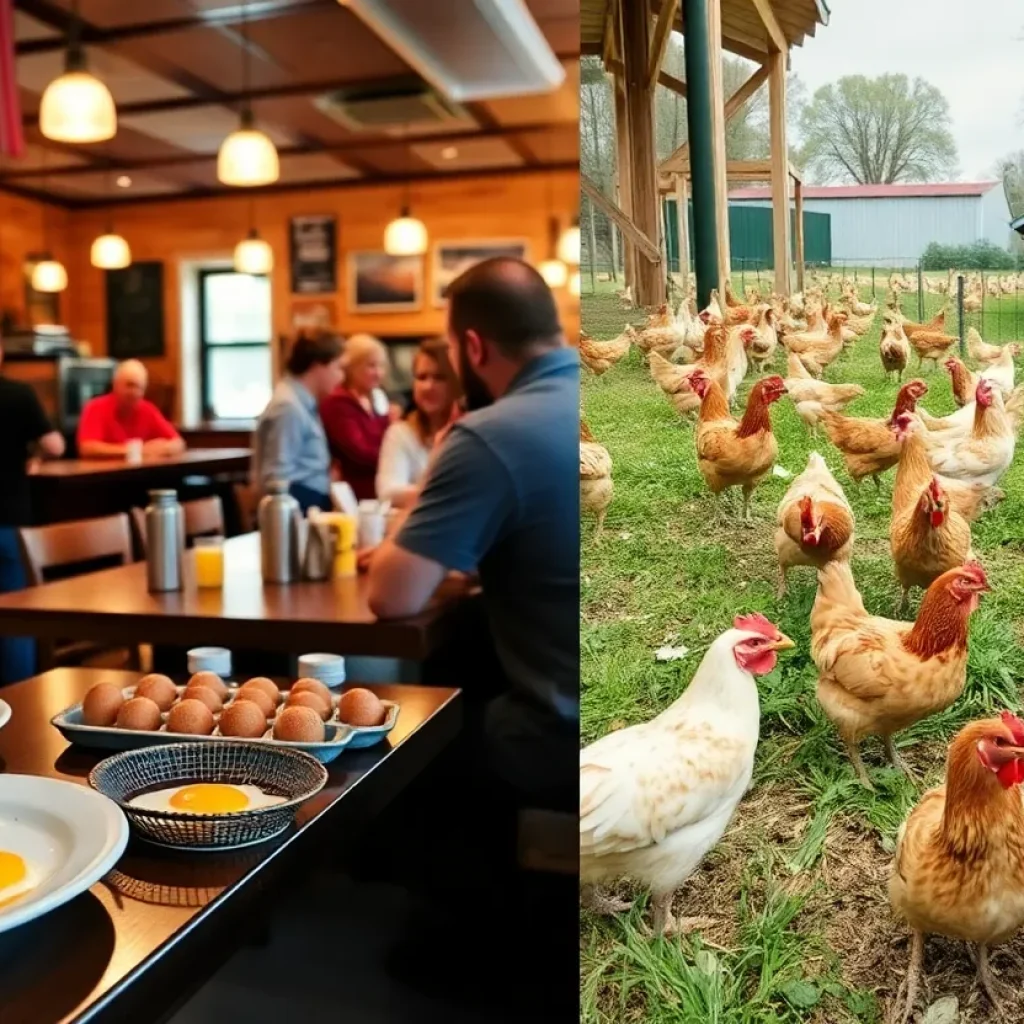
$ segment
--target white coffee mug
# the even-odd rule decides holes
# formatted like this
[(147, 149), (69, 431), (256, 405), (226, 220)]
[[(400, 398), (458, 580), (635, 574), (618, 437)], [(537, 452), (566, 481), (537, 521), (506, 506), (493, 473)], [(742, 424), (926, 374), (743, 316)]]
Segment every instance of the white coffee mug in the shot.
[(125, 453), (126, 463), (133, 465), (141, 464), (143, 457), (143, 441), (140, 439), (131, 439), (126, 442)]

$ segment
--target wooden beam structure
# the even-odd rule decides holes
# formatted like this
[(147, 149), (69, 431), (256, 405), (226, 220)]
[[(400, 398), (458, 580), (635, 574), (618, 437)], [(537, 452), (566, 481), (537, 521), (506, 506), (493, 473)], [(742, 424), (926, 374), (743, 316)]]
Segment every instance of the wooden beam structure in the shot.
[[(650, 20), (646, 5), (636, 0), (624, 0), (621, 4), (622, 28), (621, 36), (626, 106), (628, 111), (631, 188), (631, 221), (622, 218), (650, 241), (659, 238), (660, 203), (657, 188), (657, 165), (654, 134), (653, 87), (649, 87), (647, 78), (650, 53)], [(636, 260), (634, 298), (637, 306), (655, 306), (664, 302), (666, 281), (662, 271), (660, 253), (655, 242), (649, 260)]]
[(794, 181), (795, 230), (794, 246), (795, 250), (796, 280), (797, 290), (803, 292), (805, 284), (805, 265), (803, 187), (802, 180), (798, 179)]
[(770, 0), (750, 0), (756, 10), (767, 32), (775, 51), (784, 54), (788, 54), (789, 44), (786, 36), (781, 27), (771, 6)]
[(790, 290), (791, 247), (790, 242), (790, 191), (789, 158), (786, 118), (786, 74), (787, 52), (779, 51), (771, 54), (768, 61), (769, 71), (770, 136), (775, 288), (781, 294), (788, 294)]
[(679, 7), (679, 0), (661, 0), (654, 34), (651, 45), (647, 77), (648, 88), (652, 88), (657, 79), (669, 42), (674, 20)]
[[(619, 207), (627, 218), (632, 217), (631, 166), (630, 159), (628, 110), (625, 97), (625, 88), (624, 79), (618, 75), (615, 79), (615, 114), (619, 195), (618, 200)], [(624, 282), (627, 287), (634, 287), (635, 277), (635, 247), (627, 243), (623, 233), (623, 256)]]
[(726, 165), (727, 161), (725, 138), (725, 104), (722, 63), (722, 39), (721, 0), (707, 0), (712, 118), (713, 157), (715, 169), (714, 205), (718, 230), (718, 287), (723, 297), (726, 282), (730, 279), (731, 271)]
[(645, 255), (650, 263), (656, 266), (662, 261), (661, 251), (657, 243), (641, 230), (610, 200), (605, 196), (591, 179), (581, 172), (580, 177), (580, 185), (582, 193), (590, 198), (593, 204), (620, 228), (625, 236)]
[[(660, 70), (657, 77), (657, 83), (685, 98), (687, 95), (687, 87), (685, 82), (670, 74)], [(620, 76), (624, 74), (623, 66), (621, 60), (613, 60), (607, 65), (607, 69)]]
[(690, 259), (689, 250), (689, 241), (688, 186), (687, 179), (682, 175), (675, 175), (675, 186), (677, 205), (677, 252), (679, 263), (679, 269), (684, 291), (688, 289)]

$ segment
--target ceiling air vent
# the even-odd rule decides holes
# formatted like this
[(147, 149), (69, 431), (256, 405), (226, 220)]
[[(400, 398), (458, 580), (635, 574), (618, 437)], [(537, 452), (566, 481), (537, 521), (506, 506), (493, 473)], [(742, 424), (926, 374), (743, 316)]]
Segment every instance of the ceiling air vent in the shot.
[(317, 108), (352, 131), (422, 130), (429, 127), (444, 128), (457, 126), (466, 120), (467, 114), (445, 100), (428, 87), (419, 84), (401, 88), (347, 90), (343, 89), (319, 96), (314, 102)]
[(446, 97), (458, 103), (554, 91), (564, 82), (565, 72), (523, 0), (341, 0), (407, 63)]

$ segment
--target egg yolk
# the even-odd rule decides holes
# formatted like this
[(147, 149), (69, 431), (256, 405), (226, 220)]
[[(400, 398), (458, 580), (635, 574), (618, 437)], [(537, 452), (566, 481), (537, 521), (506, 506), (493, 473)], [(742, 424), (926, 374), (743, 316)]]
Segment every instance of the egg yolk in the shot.
[(22, 857), (6, 851), (0, 851), (0, 907), (18, 897), (7, 900), (3, 899), (4, 890), (24, 880), (26, 876), (26, 866)]
[(197, 784), (180, 789), (169, 798), (169, 805), (176, 809), (201, 814), (218, 814), (238, 812), (246, 809), (249, 805), (249, 798), (240, 790), (227, 784)]

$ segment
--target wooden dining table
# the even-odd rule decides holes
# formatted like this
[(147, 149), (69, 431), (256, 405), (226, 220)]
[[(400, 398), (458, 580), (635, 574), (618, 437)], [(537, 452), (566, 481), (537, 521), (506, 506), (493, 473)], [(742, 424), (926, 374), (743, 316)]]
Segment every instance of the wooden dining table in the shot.
[(139, 464), (131, 464), (123, 459), (64, 459), (41, 462), (30, 475), (31, 498), (34, 522), (43, 524), (111, 514), (146, 504), (147, 491), (164, 487), (179, 489), (189, 477), (211, 478), (225, 474), (241, 474), (247, 472), (251, 456), (249, 448), (223, 448), (190, 449), (174, 457), (145, 457)]
[[(360, 829), (422, 772), (458, 733), (461, 723), (460, 691), (433, 687), (382, 685), (370, 687), (382, 698), (400, 703), (398, 721), (386, 740), (372, 748), (344, 752), (328, 766), (329, 779), (324, 789), (299, 808), (295, 824), (282, 837), (236, 852), (198, 854), (164, 849), (133, 837), (117, 866), (89, 891), (41, 918), (0, 935), (0, 1022), (8, 1024), (153, 1024), (181, 1005), (227, 960), (292, 879), (308, 876), (326, 857), (334, 858), (360, 835)], [(88, 773), (104, 754), (70, 746), (50, 722), (52, 716), (79, 700), (100, 679), (133, 686), (138, 674), (86, 669), (59, 669), (3, 689), (2, 697), (13, 709), (9, 723), (0, 732), (0, 771), (48, 777), (86, 785)], [(325, 900), (331, 914), (344, 915), (344, 907)]]
[(260, 534), (250, 533), (224, 541), (224, 586), (215, 590), (196, 587), (193, 551), (185, 551), (181, 591), (148, 593), (144, 561), (45, 584), (0, 596), (0, 635), (26, 635), (49, 640), (95, 640), (119, 645), (148, 643), (185, 647), (209, 645), (290, 653), (322, 651), (341, 654), (424, 660), (447, 637), (450, 625), (445, 616), (452, 604), (443, 588), (424, 613), (404, 620), (379, 621), (368, 606), (368, 583), (365, 574), (322, 582), (264, 583), (260, 572)]

